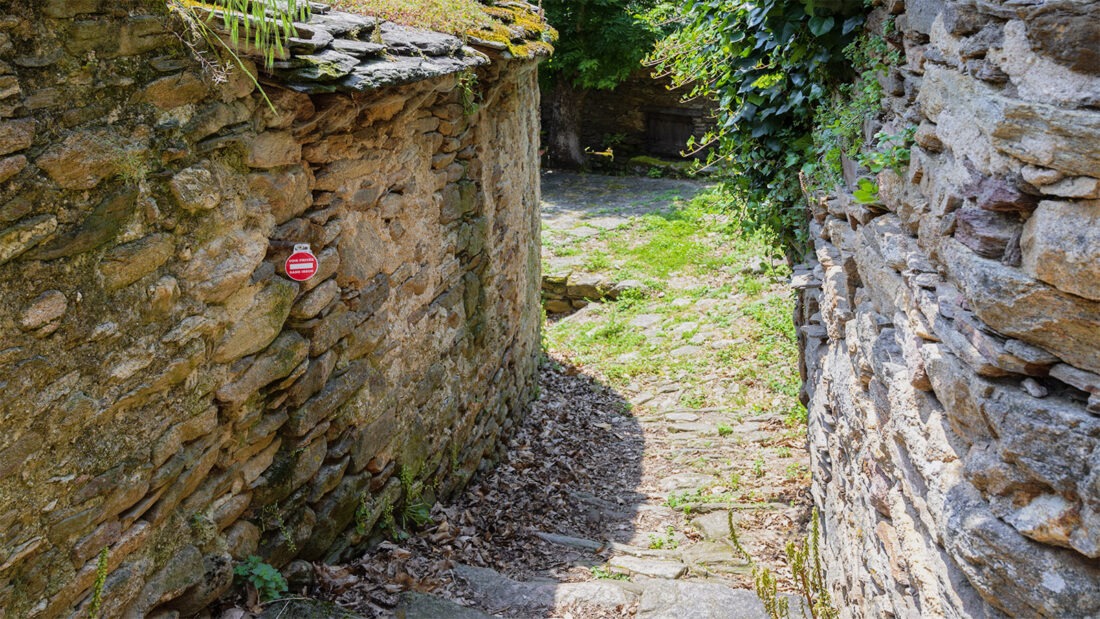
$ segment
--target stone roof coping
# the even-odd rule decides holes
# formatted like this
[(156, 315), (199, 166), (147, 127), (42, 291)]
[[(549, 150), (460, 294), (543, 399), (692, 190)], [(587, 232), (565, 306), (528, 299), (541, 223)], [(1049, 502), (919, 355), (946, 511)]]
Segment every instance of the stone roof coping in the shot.
[[(374, 17), (335, 10), (325, 3), (311, 2), (311, 15), (307, 22), (294, 24), (298, 36), (289, 39), (287, 52), (276, 58), (268, 74), (290, 89), (308, 93), (341, 92), (359, 92), (415, 82), (460, 72), (489, 63), (492, 57), (532, 59), (550, 55), (556, 35), (538, 8), (520, 0), (496, 0), (483, 6), (492, 21), (468, 35), (465, 41), (453, 35), (401, 25)], [(209, 23), (217, 32), (222, 28), (222, 11), (210, 7), (216, 18)], [(258, 51), (244, 45), (236, 51), (242, 56), (259, 57)], [(191, 1), (193, 7), (203, 11), (208, 5)]]

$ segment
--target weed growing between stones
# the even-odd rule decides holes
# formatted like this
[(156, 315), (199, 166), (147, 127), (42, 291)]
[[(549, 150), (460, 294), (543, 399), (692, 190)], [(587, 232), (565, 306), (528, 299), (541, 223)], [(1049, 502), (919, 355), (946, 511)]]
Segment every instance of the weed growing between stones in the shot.
[[(832, 601), (826, 585), (820, 554), (820, 529), (818, 513), (815, 507), (812, 514), (808, 536), (799, 543), (790, 540), (786, 546), (786, 553), (794, 582), (802, 599), (802, 605), (812, 619), (838, 619), (839, 613)], [(736, 550), (752, 567), (753, 583), (757, 594), (763, 602), (770, 619), (791, 619), (790, 598), (780, 595), (778, 589), (778, 582), (774, 573), (766, 567), (761, 567), (745, 549), (740, 542), (733, 519), (733, 512), (729, 512), (727, 521), (730, 539)]]
[(401, 514), (401, 526), (406, 529), (411, 528), (410, 523), (415, 527), (419, 527), (431, 521), (431, 507), (424, 498), (423, 494), (424, 490), (423, 483), (414, 479), (412, 471), (407, 467), (403, 467), (399, 475), (404, 492), (405, 504)]
[(274, 503), (266, 506), (261, 510), (261, 517), (260, 526), (261, 532), (266, 532), (269, 526), (273, 526), (279, 531), (287, 545), (289, 551), (293, 554), (297, 552), (297, 547), (295, 542), (279, 511), (278, 503)]
[(675, 536), (675, 529), (672, 525), (668, 525), (664, 534), (649, 534), (650, 541), (649, 548), (655, 550), (667, 549), (670, 550), (676, 549), (679, 545), (679, 543)]
[(590, 569), (591, 574), (596, 578), (602, 580), (616, 580), (627, 581), (629, 580), (629, 576), (625, 574), (621, 574), (612, 572), (605, 567), (597, 565), (599, 566), (592, 566)]
[(103, 600), (103, 592), (108, 573), (108, 566), (109, 548), (105, 546), (100, 552), (97, 560), (96, 577), (93, 588), (93, 595), (88, 613), (89, 617), (94, 618), (98, 616)]
[(260, 557), (253, 555), (234, 568), (234, 574), (244, 579), (255, 588), (261, 601), (271, 601), (277, 599), (288, 591), (287, 582), (280, 572), (270, 565), (262, 561)]
[(457, 78), (459, 98), (464, 114), (468, 117), (476, 113), (479, 109), (481, 97), (480, 92), (476, 90), (478, 82), (476, 73), (471, 68), (458, 74)]

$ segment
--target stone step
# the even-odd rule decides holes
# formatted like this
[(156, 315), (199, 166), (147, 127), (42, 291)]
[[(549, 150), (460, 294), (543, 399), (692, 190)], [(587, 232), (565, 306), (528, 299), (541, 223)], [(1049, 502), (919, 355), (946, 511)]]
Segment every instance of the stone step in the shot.
[[(632, 583), (609, 580), (569, 583), (544, 580), (534, 581), (516, 581), (491, 569), (460, 565), (455, 567), (455, 574), (466, 584), (469, 593), (478, 603), (480, 607), (492, 613), (505, 614), (509, 616), (544, 616), (547, 610), (559, 606), (566, 606), (578, 603), (612, 609), (636, 601), (641, 589)], [(455, 619), (467, 619), (460, 616)]]
[(734, 589), (722, 584), (656, 579), (641, 581), (643, 590), (636, 617), (638, 619), (768, 619), (762, 602), (753, 591), (746, 589)]
[(427, 594), (415, 592), (407, 592), (402, 595), (398, 606), (395, 610), (395, 619), (492, 619), (492, 615), (487, 614), (477, 609), (462, 606), (452, 601), (439, 597)]
[(688, 566), (678, 561), (648, 558), (625, 555), (611, 557), (608, 564), (612, 572), (624, 574), (666, 579), (678, 579), (687, 573)]

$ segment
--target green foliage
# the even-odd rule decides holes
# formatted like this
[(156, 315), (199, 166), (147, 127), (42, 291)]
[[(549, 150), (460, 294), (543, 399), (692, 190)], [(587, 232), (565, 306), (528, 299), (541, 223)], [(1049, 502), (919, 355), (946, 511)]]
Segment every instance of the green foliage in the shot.
[(286, 581), (280, 572), (257, 556), (252, 555), (245, 561), (237, 565), (234, 569), (234, 573), (248, 582), (256, 588), (261, 600), (270, 601), (278, 598), (287, 592), (288, 586)]
[(875, 135), (876, 147), (872, 150), (861, 154), (858, 158), (859, 163), (865, 167), (871, 172), (876, 174), (886, 169), (890, 169), (900, 174), (909, 162), (916, 127), (910, 127), (897, 134), (889, 134), (880, 131)]
[(857, 189), (853, 191), (853, 196), (858, 203), (865, 204), (876, 204), (879, 202), (878, 187), (876, 183), (870, 179), (866, 178), (861, 178), (858, 182)]
[[(297, 35), (293, 22), (309, 21), (310, 4), (301, 0), (208, 0), (202, 3), (189, 0), (169, 0), (168, 5), (171, 11), (184, 18), (186, 22), (200, 30), (199, 34), (214, 50), (223, 47), (239, 61), (236, 55), (246, 44), (261, 52), (266, 67), (271, 68), (276, 57), (284, 56), (289, 38)], [(213, 24), (220, 14), (221, 29), (231, 39), (228, 47), (214, 30)]]
[(592, 566), (590, 569), (591, 574), (598, 579), (603, 579), (627, 581), (629, 578), (626, 574), (614, 573), (610, 571), (604, 566)]
[[(167, 0), (168, 12), (180, 19), (187, 31), (188, 38), (181, 38), (189, 47), (192, 54), (214, 81), (224, 81), (233, 66), (247, 75), (273, 112), (274, 106), (240, 56), (247, 45), (262, 55), (265, 67), (269, 69), (273, 66), (275, 58), (286, 54), (286, 45), (290, 38), (298, 35), (293, 23), (308, 21), (311, 8), (310, 3), (300, 0), (210, 0), (203, 2), (191, 0)], [(214, 22), (221, 15), (221, 30), (230, 39), (227, 43)], [(203, 43), (216, 60), (211, 60), (199, 46)]]
[(104, 547), (100, 552), (97, 559), (96, 573), (96, 577), (93, 588), (93, 594), (88, 613), (89, 617), (94, 618), (98, 616), (102, 605), (104, 588), (108, 573), (108, 569), (109, 547)]
[(554, 55), (540, 67), (540, 73), (553, 80), (564, 79), (580, 89), (612, 89), (641, 67), (641, 61), (650, 53), (660, 31), (644, 18), (644, 13), (654, 8), (658, 0), (542, 0), (548, 22), (560, 32)]
[(759, 478), (764, 476), (766, 472), (765, 469), (765, 463), (762, 455), (755, 458), (752, 464), (752, 472), (755, 477)]
[(260, 526), (261, 532), (266, 532), (268, 528), (272, 527), (278, 530), (291, 553), (297, 553), (297, 546), (289, 529), (286, 525), (279, 510), (278, 502), (263, 507), (260, 513)]
[(368, 519), (373, 509), (373, 502), (365, 492), (359, 498), (354, 515), (355, 530), (358, 535), (364, 535), (368, 532), (367, 525)]
[(732, 426), (722, 423), (717, 426), (717, 431), (720, 436), (724, 437), (732, 434), (734, 430)]
[[(884, 38), (875, 34), (863, 33), (843, 50), (844, 57), (850, 64), (858, 77), (855, 81), (839, 84), (828, 99), (821, 102), (815, 113), (812, 156), (802, 168), (814, 188), (829, 190), (842, 182), (842, 155), (863, 164), (860, 148), (863, 142), (863, 126), (866, 119), (876, 117), (880, 108), (883, 92), (877, 76), (888, 71), (890, 65), (900, 62), (898, 52), (890, 47)], [(904, 156), (907, 160), (908, 152)]]
[(675, 528), (669, 524), (664, 534), (649, 534), (649, 548), (654, 550), (667, 549), (674, 549), (678, 548), (679, 543), (675, 536)]
[(864, 19), (862, 3), (840, 3), (831, 8), (816, 6), (813, 0), (767, 0), (757, 3), (735, 3), (728, 0), (689, 0), (683, 5), (683, 26), (660, 43), (652, 59), (658, 70), (671, 76), (675, 84), (690, 88), (690, 97), (712, 97), (719, 105), (716, 127), (704, 142), (715, 147), (709, 152), (710, 164), (722, 163), (729, 170), (725, 183), (750, 205), (745, 213), (747, 227), (772, 229), (790, 250), (805, 246), (806, 232), (802, 210), (800, 172), (814, 145), (811, 136), (815, 108), (825, 100), (831, 88), (851, 72), (841, 51), (854, 39)]
[(401, 524), (404, 529), (422, 526), (431, 521), (431, 506), (425, 500), (423, 494), (423, 484), (414, 479), (412, 471), (409, 467), (402, 467), (399, 476), (404, 490), (405, 500), (404, 508), (401, 513)]
[(465, 115), (470, 116), (477, 112), (480, 105), (480, 93), (476, 90), (478, 82), (476, 73), (471, 68), (458, 74), (457, 78), (458, 82), (458, 90), (461, 104)]

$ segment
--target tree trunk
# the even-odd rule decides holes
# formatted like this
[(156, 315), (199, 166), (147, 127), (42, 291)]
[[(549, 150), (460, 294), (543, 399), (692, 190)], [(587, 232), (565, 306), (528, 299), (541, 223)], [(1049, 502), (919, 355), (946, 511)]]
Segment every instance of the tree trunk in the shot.
[(551, 167), (577, 169), (585, 166), (586, 160), (580, 141), (580, 121), (583, 102), (587, 93), (575, 87), (564, 78), (558, 77), (551, 91), (551, 102), (547, 124), (547, 150), (548, 162)]

